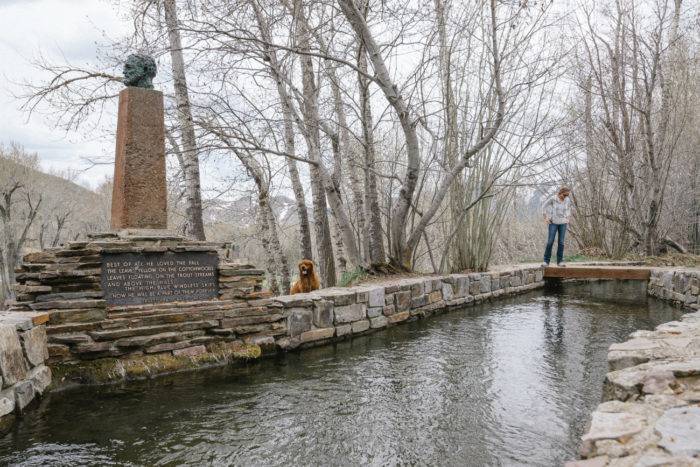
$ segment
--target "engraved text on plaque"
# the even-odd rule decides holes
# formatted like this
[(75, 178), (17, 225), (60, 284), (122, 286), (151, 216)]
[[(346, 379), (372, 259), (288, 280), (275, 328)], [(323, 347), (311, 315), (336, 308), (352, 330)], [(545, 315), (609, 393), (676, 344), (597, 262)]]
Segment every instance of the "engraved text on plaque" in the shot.
[(215, 253), (201, 252), (165, 252), (163, 253), (103, 253), (102, 258), (102, 268), (101, 283), (105, 299), (109, 305), (132, 305), (167, 302), (209, 300), (218, 298), (218, 284), (217, 273), (218, 257)]

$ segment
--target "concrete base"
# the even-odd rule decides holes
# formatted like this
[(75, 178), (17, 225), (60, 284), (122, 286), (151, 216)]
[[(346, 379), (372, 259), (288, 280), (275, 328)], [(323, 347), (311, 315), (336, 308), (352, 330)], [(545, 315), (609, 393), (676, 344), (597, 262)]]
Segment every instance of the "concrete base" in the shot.
[(183, 241), (187, 241), (186, 237), (177, 234), (171, 230), (165, 229), (143, 229), (129, 228), (127, 229), (116, 229), (105, 232), (101, 232), (88, 234), (88, 239), (99, 240), (119, 239), (134, 240), (162, 240)]

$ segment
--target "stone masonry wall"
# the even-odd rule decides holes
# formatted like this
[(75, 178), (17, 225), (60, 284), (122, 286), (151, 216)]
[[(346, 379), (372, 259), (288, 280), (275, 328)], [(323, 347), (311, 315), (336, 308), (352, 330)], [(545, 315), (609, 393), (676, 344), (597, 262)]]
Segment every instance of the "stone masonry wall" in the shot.
[[(269, 292), (261, 290), (265, 272), (246, 265), (223, 262), (218, 265), (219, 300), (178, 302), (125, 306), (108, 306), (101, 289), (102, 253), (167, 252), (202, 252), (217, 253), (219, 245), (202, 242), (185, 241), (179, 237), (132, 237), (125, 239), (114, 236), (100, 236), (89, 241), (69, 243), (66, 247), (51, 249), (26, 255), (22, 266), (17, 270), (16, 299), (10, 309), (16, 312), (47, 312), (47, 325), (49, 360), (52, 365), (115, 357), (129, 357), (159, 355), (190, 357), (210, 352), (249, 354), (242, 338), (250, 334), (263, 333), (267, 334), (284, 333), (285, 323), (283, 318), (275, 319), (267, 314)], [(174, 365), (170, 360), (158, 364)]]
[(582, 438), (581, 456), (585, 460), (568, 463), (568, 467), (585, 466), (677, 465), (681, 466), (700, 465), (700, 315), (698, 297), (699, 269), (652, 269), (647, 291), (650, 295), (672, 303), (686, 310), (695, 311), (682, 316), (680, 320), (661, 324), (653, 331), (640, 330), (631, 334), (629, 340), (611, 345), (608, 355), (609, 372), (605, 378), (603, 401), (593, 413), (589, 431)]
[(653, 331), (636, 331), (627, 342), (612, 345), (608, 357), (610, 370), (605, 379), (603, 401), (593, 414), (589, 431), (584, 435), (581, 453), (585, 461), (571, 462), (570, 466), (594, 466), (673, 465), (683, 466), (700, 465), (700, 311), (683, 315), (682, 320), (661, 324)]
[(0, 433), (6, 432), (11, 426), (16, 414), (21, 414), (35, 398), (42, 395), (51, 383), (51, 370), (44, 364), (48, 356), (46, 338), (46, 330), (44, 324), (48, 318), (47, 313), (22, 313), (2, 312), (0, 316)]
[(543, 285), (542, 269), (534, 267), (524, 267), (501, 272), (444, 275), (392, 280), (375, 284), (344, 288), (328, 288), (305, 294), (274, 297), (270, 309), (277, 309), (278, 314), (287, 319), (287, 335), (276, 340), (276, 344), (282, 349), (290, 349), (322, 343), (372, 331), (403, 322), (412, 318), (424, 318), (441, 311), (461, 307), (492, 298), (528, 291)]
[(683, 268), (673, 269), (657, 268), (659, 269), (652, 269), (650, 279), (648, 285), (648, 294), (662, 300), (670, 302), (680, 307), (695, 310), (700, 309), (700, 270), (696, 269), (687, 269)]
[(308, 294), (274, 297), (262, 290), (263, 272), (250, 266), (225, 263), (219, 265), (219, 300), (177, 302), (141, 305), (108, 306), (101, 290), (101, 253), (119, 252), (194, 251), (216, 251), (216, 245), (188, 241), (175, 237), (121, 239), (110, 237), (71, 243), (65, 247), (27, 255), (17, 275), (17, 301), (11, 309), (26, 312), (46, 311), (50, 317), (47, 326), (49, 359), (58, 386), (80, 383), (101, 383), (124, 379), (144, 378), (159, 374), (259, 357), (263, 353), (314, 345), (365, 333), (411, 319), (495, 297), (527, 291), (542, 285), (542, 270), (535, 267), (519, 267), (502, 272), (446, 275), (394, 280), (370, 286), (324, 289)]

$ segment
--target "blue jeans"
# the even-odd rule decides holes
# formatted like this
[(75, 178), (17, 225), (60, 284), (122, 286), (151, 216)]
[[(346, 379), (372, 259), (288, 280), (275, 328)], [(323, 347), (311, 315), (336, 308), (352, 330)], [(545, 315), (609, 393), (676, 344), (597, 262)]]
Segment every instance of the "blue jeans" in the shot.
[(550, 223), (548, 226), (548, 238), (544, 256), (544, 263), (550, 263), (553, 245), (555, 237), (558, 233), (557, 262), (558, 263), (564, 262), (563, 261), (564, 243), (567, 224), (556, 224)]

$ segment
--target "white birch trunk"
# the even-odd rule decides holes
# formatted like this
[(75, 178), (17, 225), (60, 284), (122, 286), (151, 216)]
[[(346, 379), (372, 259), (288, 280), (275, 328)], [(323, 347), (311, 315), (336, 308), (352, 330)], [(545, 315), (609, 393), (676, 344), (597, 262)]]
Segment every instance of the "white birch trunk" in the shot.
[(183, 171), (185, 182), (185, 199), (186, 221), (185, 232), (187, 236), (199, 240), (205, 240), (203, 221), (198, 151), (191, 108), (186, 80), (183, 55), (177, 16), (177, 8), (175, 0), (164, 0), (164, 10), (169, 42), (172, 67), (173, 83), (176, 102), (177, 115), (181, 130)]

